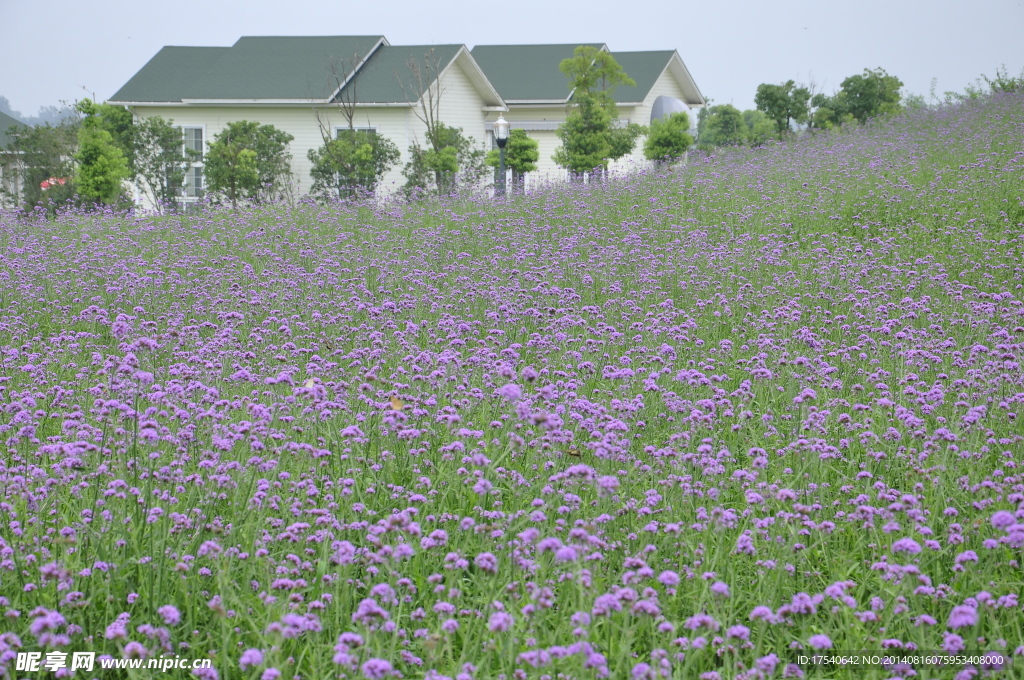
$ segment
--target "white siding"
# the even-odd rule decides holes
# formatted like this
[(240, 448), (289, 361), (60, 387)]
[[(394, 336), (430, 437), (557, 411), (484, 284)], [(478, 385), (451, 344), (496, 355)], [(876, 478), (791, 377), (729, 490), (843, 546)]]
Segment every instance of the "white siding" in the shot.
[[(230, 121), (247, 120), (272, 125), (295, 136), (290, 146), (295, 184), (295, 195), (300, 196), (308, 192), (312, 184), (308, 151), (323, 145), (314, 107), (224, 106), (169, 106), (165, 107), (137, 107), (134, 112), (141, 117), (158, 116), (173, 120), (176, 125), (203, 126), (207, 146)], [(460, 61), (456, 59), (442, 75), (441, 120), (446, 124), (459, 128), (479, 146), (490, 149), (490, 137), (485, 123), (496, 121), (499, 113), (482, 111), (485, 101), (467, 76)], [(408, 149), (413, 140), (423, 144), (425, 127), (411, 107), (361, 107), (357, 109), (356, 126), (375, 126), (379, 134), (392, 140), (400, 150), (401, 160), (383, 179), (379, 188), (382, 193), (392, 193), (405, 184), (401, 171), (408, 159)], [(528, 129), (527, 134), (538, 142), (539, 153), (538, 170), (528, 176), (529, 185), (564, 179), (565, 173), (551, 158), (560, 144), (555, 130)], [(666, 68), (643, 101), (636, 107), (619, 106), (619, 118), (648, 126), (652, 106), (657, 96), (666, 95), (686, 100), (682, 91)], [(547, 123), (556, 126), (564, 121), (567, 113), (564, 105), (539, 107), (513, 105), (504, 115), (514, 128), (517, 122)], [(633, 154), (611, 165), (614, 171), (624, 171), (648, 165), (643, 158), (643, 138), (639, 138)], [(320, 117), (331, 130), (346, 123), (337, 107), (319, 107)]]
[(485, 128), (485, 115), (482, 109), (484, 102), (480, 95), (470, 81), (460, 64), (456, 61), (441, 75), (442, 89), (440, 104), (440, 119), (444, 124), (462, 129), (464, 136), (473, 138), (474, 145), (487, 150), (487, 136)]
[[(659, 96), (670, 96), (685, 102), (686, 98), (675, 80), (666, 68), (652, 87), (643, 102), (635, 107), (619, 106), (620, 118), (627, 119), (631, 122), (646, 126), (650, 126), (650, 117), (654, 102)], [(647, 136), (639, 137), (633, 153), (611, 164), (610, 169), (620, 172), (649, 166), (651, 164), (644, 157), (642, 149)], [(691, 127), (695, 125), (695, 113), (689, 111)]]
[[(684, 101), (686, 96), (666, 68), (652, 87), (644, 101), (636, 106), (619, 105), (618, 110), (620, 120), (647, 126), (650, 124), (650, 115), (655, 100), (662, 95), (674, 97)], [(552, 156), (561, 143), (555, 131), (541, 130), (528, 130), (527, 134), (538, 141), (540, 157), (537, 170), (530, 179), (542, 181), (559, 181), (565, 178), (565, 171), (554, 163)], [(560, 123), (566, 119), (567, 111), (565, 106), (545, 107), (534, 107), (510, 105), (510, 111), (503, 115), (515, 127), (515, 123), (525, 121), (533, 122), (546, 121)], [(640, 137), (632, 154), (610, 164), (610, 170), (617, 172), (625, 172), (650, 166), (643, 155), (643, 144), (647, 137)], [(492, 122), (497, 119), (498, 114), (490, 114), (487, 121)], [(691, 113), (691, 125), (694, 122)]]
[[(348, 124), (337, 107), (315, 107), (178, 106), (173, 107), (137, 107), (134, 112), (141, 117), (159, 116), (172, 120), (176, 126), (204, 126), (207, 147), (230, 122), (245, 120), (271, 125), (292, 135), (294, 139), (290, 144), (295, 196), (307, 194), (312, 184), (308, 151), (320, 147), (323, 143), (316, 113), (330, 130)], [(401, 161), (381, 180), (381, 193), (392, 193), (405, 184), (401, 171), (408, 159), (408, 148), (414, 140), (424, 143), (424, 126), (410, 106), (389, 107), (358, 107), (355, 125), (376, 127), (378, 133), (394, 142), (401, 152)], [(466, 136), (473, 137), (477, 145), (486, 148), (488, 139), (485, 127), (484, 101), (456, 61), (445, 71), (442, 78), (441, 119), (445, 124), (462, 128)]]
[[(538, 170), (529, 174), (528, 181), (533, 186), (536, 182), (559, 181), (565, 177), (565, 172), (554, 163), (552, 156), (561, 143), (558, 138), (555, 130), (528, 130), (527, 135), (531, 138), (537, 140), (539, 153)], [(502, 115), (511, 123), (511, 127), (515, 128), (517, 122), (549, 122), (557, 125), (565, 121), (566, 111), (565, 106), (541, 107), (518, 107), (509, 105), (510, 110)], [(498, 119), (499, 113), (488, 113), (487, 122), (493, 122)]]

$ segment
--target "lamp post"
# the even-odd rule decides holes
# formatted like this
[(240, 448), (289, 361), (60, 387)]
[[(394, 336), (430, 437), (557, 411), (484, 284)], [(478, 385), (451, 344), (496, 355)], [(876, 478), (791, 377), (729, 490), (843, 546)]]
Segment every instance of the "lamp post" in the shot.
[(500, 114), (498, 119), (494, 124), (493, 128), (496, 141), (499, 148), (499, 181), (496, 190), (496, 195), (501, 196), (505, 196), (506, 182), (505, 153), (505, 147), (508, 140), (510, 125)]

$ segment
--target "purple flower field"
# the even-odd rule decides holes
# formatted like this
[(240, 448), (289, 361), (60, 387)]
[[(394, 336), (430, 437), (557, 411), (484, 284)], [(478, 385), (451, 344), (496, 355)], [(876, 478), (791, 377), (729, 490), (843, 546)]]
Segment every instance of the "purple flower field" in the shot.
[[(0, 216), (0, 677), (15, 678), (17, 651), (91, 651), (116, 657), (213, 658), (200, 678), (679, 679), (1018, 677), (1024, 644), (1024, 98), (1019, 93), (918, 113), (768, 148), (692, 158), (684, 169), (548, 190), (502, 202), (465, 199), (410, 205), (301, 205), (178, 216), (69, 214), (50, 221)], [(880, 651), (1005, 654), (1002, 667), (828, 667), (800, 661), (801, 655)]]

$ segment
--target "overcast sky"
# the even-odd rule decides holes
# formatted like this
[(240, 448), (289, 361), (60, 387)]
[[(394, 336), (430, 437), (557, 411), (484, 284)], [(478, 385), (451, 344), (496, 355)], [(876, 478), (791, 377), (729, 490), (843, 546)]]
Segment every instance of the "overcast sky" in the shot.
[(554, 0), (506, 0), (502, 3), (465, 0), (383, 0), (356, 2), (349, 0), (207, 0), (195, 3), (112, 0), (0, 0), (0, 91), (22, 115), (34, 115), (41, 106), (93, 95), (102, 100), (110, 97), (164, 45), (230, 46), (242, 35), (383, 35), (393, 44), (517, 44), (605, 42), (612, 50), (677, 49), (706, 98), (751, 109), (756, 86), (761, 82), (810, 81), (831, 94), (845, 77), (879, 66), (903, 80), (905, 92), (928, 95), (932, 79), (937, 78), (937, 92), (960, 90), (983, 73), (991, 77), (1002, 63), (1016, 76), (1024, 67), (1024, 0), (782, 0), (775, 2), (756, 0), (684, 2), (677, 0), (596, 0), (565, 2)]

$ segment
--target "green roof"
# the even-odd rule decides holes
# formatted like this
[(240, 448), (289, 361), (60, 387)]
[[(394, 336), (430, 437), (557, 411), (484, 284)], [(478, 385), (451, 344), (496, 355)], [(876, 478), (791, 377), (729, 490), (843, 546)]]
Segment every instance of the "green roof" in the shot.
[(332, 63), (340, 72), (343, 60), (349, 72), (353, 61), (363, 61), (384, 36), (347, 36), (343, 37), (244, 37), (238, 40), (208, 73), (191, 88), (189, 99), (323, 99), (333, 94), (337, 87), (331, 76)]
[(437, 74), (445, 69), (463, 46), (453, 44), (448, 45), (382, 46), (375, 51), (350, 84), (338, 95), (343, 99), (347, 91), (354, 87), (356, 101), (363, 103), (403, 103), (417, 100), (422, 95), (409, 60), (416, 62), (423, 76), (423, 86), (429, 85)]
[[(471, 54), (504, 101), (565, 101), (569, 95), (569, 85), (567, 77), (559, 70), (559, 65), (563, 59), (571, 58), (578, 44), (558, 44), (554, 45), (479, 45), (474, 47)], [(589, 45), (600, 50), (604, 44), (594, 43)]]
[(637, 84), (633, 86), (619, 85), (613, 93), (614, 100), (618, 103), (633, 102), (643, 102), (659, 77), (667, 66), (671, 58), (676, 53), (672, 50), (657, 51), (614, 52), (613, 56), (622, 69)]
[(7, 133), (8, 129), (13, 126), (20, 126), (27, 127), (26, 124), (5, 113), (0, 112), (0, 149), (6, 148), (12, 139)]
[(308, 99), (324, 99), (333, 94), (337, 86), (331, 77), (332, 64), (350, 64), (355, 57), (363, 59), (383, 40), (383, 36), (334, 36), (326, 37), (273, 36), (269, 37), (242, 37), (232, 47), (165, 47), (109, 100), (116, 102), (176, 102), (189, 99), (238, 100), (280, 99), (285, 100)]
[(169, 46), (163, 48), (121, 88), (109, 100), (115, 102), (177, 102), (192, 95), (191, 89), (196, 81), (203, 77), (232, 48), (224, 47), (187, 47)]

